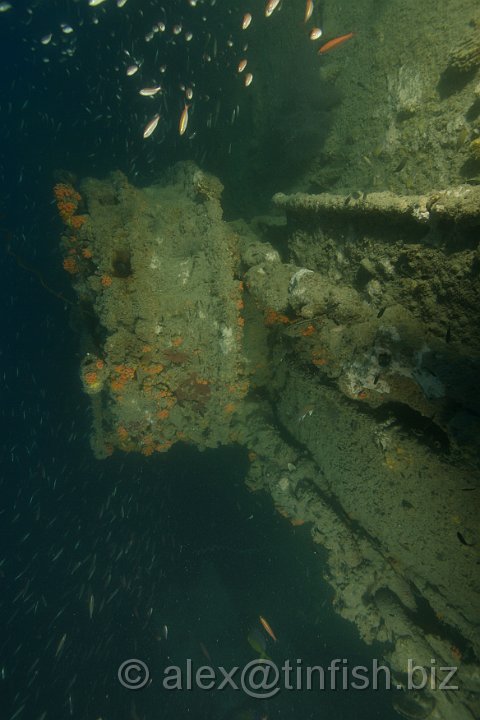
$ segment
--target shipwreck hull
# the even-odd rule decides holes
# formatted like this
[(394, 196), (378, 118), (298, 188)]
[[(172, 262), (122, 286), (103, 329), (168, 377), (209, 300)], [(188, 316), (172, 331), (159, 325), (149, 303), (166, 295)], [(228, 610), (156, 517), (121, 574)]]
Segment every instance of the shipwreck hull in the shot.
[(117, 172), (104, 181), (85, 180), (74, 203), (81, 216), (63, 207), (65, 268), (71, 275), (79, 300), (83, 357), (79, 375), (92, 403), (92, 448), (99, 458), (118, 450), (146, 454), (166, 451), (176, 442), (187, 442), (200, 449), (237, 443), (245, 447), (251, 462), (246, 484), (252, 489), (269, 492), (278, 511), (296, 525), (309, 523), (313, 541), (328, 550), (325, 577), (335, 590), (334, 608), (356, 626), (366, 643), (380, 642), (400, 687), (404, 684), (408, 659), (431, 673), (431, 659), (441, 666), (460, 666), (455, 694), (433, 688), (395, 700), (400, 715), (465, 720), (478, 716), (480, 649), (478, 591), (478, 456), (480, 339), (476, 314), (479, 303), (479, 190), (459, 187), (423, 196), (396, 196), (392, 193), (275, 196), (276, 216), (227, 223), (222, 217), (220, 182), (190, 163), (176, 165), (157, 186), (136, 190)]

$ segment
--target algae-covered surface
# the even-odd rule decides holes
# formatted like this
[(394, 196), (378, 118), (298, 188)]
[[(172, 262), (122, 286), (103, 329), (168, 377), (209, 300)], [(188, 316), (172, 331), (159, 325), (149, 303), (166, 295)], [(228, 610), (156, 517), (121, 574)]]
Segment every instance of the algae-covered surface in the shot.
[(249, 450), (248, 488), (268, 491), (278, 512), (296, 526), (308, 523), (313, 542), (328, 550), (324, 575), (335, 591), (333, 605), (339, 614), (355, 624), (363, 641), (382, 643), (384, 656), (402, 683), (409, 659), (426, 668), (433, 655), (446, 666), (465, 657), (460, 673), (466, 686), (451, 710), (451, 699), (434, 688), (420, 695), (394, 700), (400, 714), (435, 712), (437, 717), (469, 717), (479, 649), (477, 480), (479, 464), (477, 434), (479, 347), (476, 332), (479, 204), (477, 188), (459, 187), (425, 196), (399, 196), (385, 192), (359, 195), (276, 195), (273, 203), (286, 212), (286, 223), (263, 217), (251, 224), (222, 219), (220, 182), (191, 163), (177, 165), (155, 186), (137, 191), (118, 173), (103, 181), (86, 180), (81, 186), (86, 219), (76, 231), (74, 216), (67, 221), (63, 244), (67, 260), (75, 259), (74, 286), (84, 305), (84, 320), (94, 314), (98, 323), (84, 325), (81, 379), (93, 406), (92, 448), (100, 458), (117, 451), (150, 454), (168, 451), (174, 443), (187, 443), (199, 449), (236, 443)]
[(398, 192), (413, 191), (427, 192), (436, 187), (447, 187), (478, 175), (478, 166), (472, 163), (471, 144), (478, 135), (478, 76), (480, 37), (478, 6), (470, 0), (419, 3), (409, 0), (405, 2), (371, 2), (358, 4), (348, 10), (334, 3), (325, 4), (325, 19), (339, 29), (344, 26), (346, 11), (350, 26), (359, 32), (351, 52), (327, 56), (319, 74), (321, 79), (342, 88), (342, 103), (335, 112), (335, 121), (321, 155), (314, 161), (309, 180), (322, 189), (331, 187), (332, 166), (337, 168), (335, 183), (339, 188), (388, 189)]
[(90, 313), (98, 316), (98, 326), (87, 341), (88, 351), (82, 366), (81, 376), (85, 389), (94, 399), (96, 452), (101, 456), (109, 455), (115, 446), (127, 451), (136, 450), (148, 455), (155, 451), (167, 451), (177, 440), (190, 440), (201, 449), (228, 443), (237, 402), (247, 391), (240, 347), (243, 327), (241, 281), (235, 275), (236, 260), (233, 234), (221, 221), (219, 201), (221, 184), (193, 167), (180, 166), (168, 187), (160, 185), (140, 191), (129, 186), (125, 178), (118, 174), (106, 182), (86, 181), (82, 188), (90, 218), (80, 236), (65, 236), (64, 243), (69, 258), (77, 258), (77, 289)]
[[(0, 20), (23, 51), (15, 66), (24, 83), (12, 82), (3, 117), (17, 112), (19, 129), (6, 125), (5, 138), (21, 137), (26, 160), (7, 155), (18, 176), (19, 230), (8, 234), (6, 248), (11, 265), (59, 309), (69, 308), (71, 347), (63, 351), (65, 316), (60, 314), (61, 338), (49, 347), (52, 311), (38, 303), (39, 328), (23, 333), (24, 320), (5, 314), (31, 365), (55, 373), (47, 390), (24, 380), (26, 397), (11, 412), (35, 439), (29, 444), (12, 436), (10, 458), (18, 473), (8, 513), (16, 550), (0, 563), (0, 576), (12, 580), (13, 615), (5, 613), (6, 657), (1, 673), (11, 707), (8, 717), (150, 720), (160, 712), (166, 717), (235, 720), (329, 717), (356, 720), (373, 717), (472, 720), (480, 716), (480, 486), (480, 325), (480, 12), (474, 0), (362, 0), (356, 3), (292, 0), (223, 3), (206, 0), (135, 4), (133, 0), (56, 1), (51, 5), (33, 2), (24, 10), (0, 2)], [(168, 663), (242, 666), (252, 660), (278, 665), (295, 655), (297, 665), (379, 662), (390, 675), (393, 688), (356, 694), (343, 686), (323, 696), (285, 693), (254, 700), (248, 694), (168, 693), (154, 685)], [(26, 257), (20, 241), (25, 216), (52, 212), (46, 236), (60, 238), (46, 269), (39, 263), (45, 239)], [(142, 695), (118, 682), (117, 668), (128, 656), (151, 667)], [(66, 421), (55, 420), (58, 408), (41, 409), (50, 397), (65, 404)], [(48, 664), (60, 701), (41, 673)], [(7, 392), (17, 369), (3, 375)], [(58, 282), (51, 267), (66, 271)]]

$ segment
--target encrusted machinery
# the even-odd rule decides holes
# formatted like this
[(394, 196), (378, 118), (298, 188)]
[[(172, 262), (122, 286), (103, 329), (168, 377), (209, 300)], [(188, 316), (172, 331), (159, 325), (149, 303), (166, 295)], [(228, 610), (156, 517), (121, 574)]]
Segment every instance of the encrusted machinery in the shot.
[[(81, 184), (81, 195), (66, 186), (56, 186), (57, 203), (66, 227), (63, 239), (65, 269), (71, 274), (84, 320), (84, 358), (80, 373), (85, 391), (91, 396), (94, 415), (92, 445), (99, 458), (109, 454), (116, 448), (149, 454), (168, 450), (178, 440), (190, 441), (202, 449), (231, 441), (237, 406), (248, 390), (242, 351), (243, 316), (242, 283), (238, 275), (235, 235), (221, 219), (220, 197), (221, 183), (190, 165), (179, 165), (167, 184), (135, 190), (121, 173), (113, 173), (106, 181), (87, 180)], [(82, 202), (89, 215), (71, 215)], [(64, 198), (72, 197), (77, 205), (65, 207)]]
[[(467, 457), (478, 467), (480, 458), (475, 440), (480, 430), (479, 411), (480, 334), (476, 314), (480, 303), (480, 255), (478, 243), (480, 224), (480, 191), (478, 187), (464, 186), (426, 195), (398, 196), (388, 192), (350, 195), (276, 195), (273, 202), (288, 214), (291, 264), (284, 275), (283, 294), (277, 292), (275, 309), (283, 313), (288, 306), (310, 323), (310, 339), (299, 347), (300, 356), (312, 364), (347, 397), (375, 408), (393, 408), (393, 414), (410, 413), (410, 424), (417, 418), (418, 429), (428, 431), (437, 443)], [(291, 344), (298, 335), (305, 335), (308, 324), (294, 324), (284, 332), (284, 342)], [(266, 282), (249, 272), (255, 292), (261, 292)]]
[(313, 540), (328, 550), (325, 577), (335, 590), (334, 608), (356, 625), (365, 642), (382, 642), (398, 684), (402, 684), (408, 658), (429, 671), (432, 656), (442, 665), (460, 665), (460, 690), (453, 695), (434, 691), (397, 697), (397, 709), (403, 716), (441, 720), (473, 720), (479, 709), (478, 529), (477, 525), (480, 334), (478, 326), (480, 198), (478, 188), (460, 187), (419, 196), (397, 196), (392, 193), (274, 196), (277, 216), (227, 223), (222, 219), (220, 182), (189, 163), (178, 164), (158, 185), (137, 190), (118, 172), (103, 181), (85, 180), (78, 192), (66, 185), (55, 188), (63, 223), (64, 267), (71, 275), (79, 299), (84, 350), (80, 376), (93, 408), (92, 446), (100, 458), (118, 449), (149, 454), (168, 450), (178, 440), (203, 448), (236, 442), (246, 446), (251, 463), (247, 481), (250, 489), (268, 491), (278, 511), (294, 525), (309, 523)]
[(246, 243), (243, 252), (246, 287), (273, 323), (269, 346), (275, 369), (268, 388), (278, 421), (308, 453), (281, 467), (265, 469), (253, 462), (249, 480), (252, 487), (266, 489), (296, 525), (300, 518), (312, 522), (312, 539), (328, 549), (328, 579), (336, 591), (334, 605), (340, 614), (356, 623), (364, 640), (386, 642), (386, 655), (402, 686), (409, 657), (429, 672), (431, 657), (445, 666), (459, 666), (460, 691), (455, 694), (438, 692), (406, 693), (395, 700), (397, 711), (405, 717), (474, 720), (480, 708), (478, 570), (479, 415), (480, 328), (478, 323), (480, 258), (479, 249), (480, 191), (467, 185), (420, 196), (397, 196), (390, 192), (342, 195), (275, 195), (274, 204), (287, 215), (284, 227), (266, 217), (256, 223), (270, 243)]

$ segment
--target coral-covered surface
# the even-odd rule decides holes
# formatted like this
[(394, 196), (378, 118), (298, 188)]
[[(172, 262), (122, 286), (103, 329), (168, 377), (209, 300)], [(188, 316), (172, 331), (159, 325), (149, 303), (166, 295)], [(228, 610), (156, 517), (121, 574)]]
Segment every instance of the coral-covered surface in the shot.
[[(295, 527), (308, 524), (314, 542), (328, 550), (325, 579), (334, 587), (336, 611), (356, 625), (365, 642), (379, 641), (400, 685), (409, 659), (429, 670), (432, 657), (443, 666), (459, 665), (459, 690), (454, 696), (432, 690), (394, 699), (400, 715), (441, 720), (473, 720), (479, 709), (478, 464), (480, 338), (476, 316), (480, 302), (477, 193), (471, 188), (455, 188), (415, 198), (384, 193), (373, 196), (276, 196), (275, 202), (287, 218), (256, 218), (250, 225), (241, 220), (228, 223), (222, 219), (220, 182), (189, 163), (177, 165), (158, 185), (137, 190), (118, 172), (103, 181), (87, 180), (64, 195), (76, 208), (58, 206), (66, 227), (62, 243), (67, 266), (79, 298), (84, 353), (79, 374), (93, 409), (92, 447), (101, 458), (116, 450), (150, 453), (166, 451), (176, 442), (190, 442), (200, 449), (235, 442), (246, 446), (250, 463), (247, 483), (252, 490), (265, 490), (272, 496), (276, 511)], [(72, 220), (80, 209), (85, 220), (76, 228)]]
[(219, 199), (221, 185), (192, 166), (180, 165), (168, 185), (158, 185), (142, 190), (134, 189), (119, 172), (105, 181), (87, 180), (81, 185), (81, 195), (67, 191), (68, 204), (72, 196), (77, 206), (82, 198), (89, 220), (78, 227), (60, 195), (59, 211), (67, 227), (63, 240), (65, 254), (64, 267), (72, 275), (84, 318), (84, 357), (80, 374), (85, 391), (92, 396), (94, 415), (93, 447), (98, 457), (109, 454), (116, 448), (149, 454), (168, 450), (177, 440), (192, 441), (199, 449), (228, 442), (234, 425), (237, 406), (248, 387), (242, 355), (242, 284), (236, 273), (235, 236), (222, 220)]

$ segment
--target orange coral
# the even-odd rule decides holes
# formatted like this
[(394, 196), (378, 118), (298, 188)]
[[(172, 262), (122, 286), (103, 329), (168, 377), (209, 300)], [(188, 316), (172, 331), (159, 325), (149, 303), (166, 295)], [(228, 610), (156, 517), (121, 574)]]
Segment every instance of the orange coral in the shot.
[(101, 279), (101, 283), (103, 287), (110, 287), (112, 284), (112, 279), (110, 276), (106, 275), (102, 275)]
[(324, 351), (322, 350), (315, 350), (312, 354), (312, 363), (318, 367), (323, 366), (327, 364), (327, 360), (324, 356)]
[(291, 321), (286, 315), (279, 313), (273, 309), (266, 310), (264, 322), (267, 326), (271, 326), (275, 324), (287, 324)]
[(121, 374), (121, 378), (126, 380), (133, 379), (135, 375), (135, 368), (124, 365), (118, 365), (113, 369)]
[(98, 381), (98, 376), (96, 372), (95, 371), (92, 371), (85, 373), (84, 378), (86, 384), (89, 385), (95, 385)]
[(179, 347), (183, 342), (183, 338), (181, 337), (177, 337), (172, 339), (171, 344), (174, 347)]
[(166, 440), (162, 443), (156, 445), (155, 448), (158, 452), (162, 452), (166, 451), (172, 446), (173, 442), (168, 440)]
[(70, 274), (74, 274), (78, 273), (78, 266), (75, 257), (68, 257), (63, 260), (63, 268)]
[(54, 186), (54, 194), (57, 200), (57, 201), (62, 200), (65, 198), (69, 198), (75, 200), (77, 203), (82, 199), (79, 193), (75, 191), (71, 185), (63, 183), (59, 183)]
[(70, 201), (61, 201), (56, 204), (62, 217), (68, 218), (74, 213), (77, 208), (76, 204)]
[(228, 414), (230, 414), (234, 412), (235, 410), (235, 404), (233, 403), (227, 403), (224, 408), (225, 412)]
[(158, 411), (158, 418), (160, 419), (164, 419), (168, 418), (169, 414), (169, 411), (165, 409)]
[(74, 216), (82, 197), (74, 189), (72, 186), (64, 183), (59, 183), (54, 186), (54, 193), (59, 214), (64, 223), (74, 229), (79, 229), (85, 222), (88, 216), (84, 215)]
[(315, 327), (311, 324), (310, 323), (307, 327), (302, 330), (301, 334), (302, 336), (307, 337), (311, 335), (315, 332)]
[(86, 259), (90, 259), (94, 256), (93, 255), (92, 251), (88, 248), (83, 248), (82, 251), (82, 256)]
[(142, 454), (147, 455), (145, 456), (150, 456), (155, 450), (154, 440), (152, 434), (148, 434), (143, 438), (142, 443), (143, 446), (141, 450)]
[(124, 389), (125, 385), (127, 381), (133, 379), (135, 376), (135, 369), (131, 367), (124, 365), (115, 365), (114, 368), (115, 372), (119, 374), (119, 377), (112, 380), (110, 384), (112, 390), (118, 392)]
[(71, 227), (75, 229), (79, 229), (86, 221), (87, 217), (86, 215), (77, 215), (69, 218), (69, 223)]

